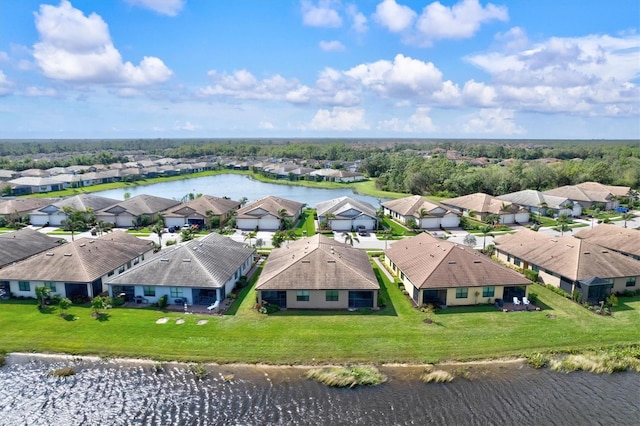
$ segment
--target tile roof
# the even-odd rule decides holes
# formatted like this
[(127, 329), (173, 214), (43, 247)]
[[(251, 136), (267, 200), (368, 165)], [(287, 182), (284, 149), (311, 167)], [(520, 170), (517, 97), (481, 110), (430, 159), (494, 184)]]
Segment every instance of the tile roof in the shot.
[(0, 234), (0, 269), (2, 267), (27, 258), (38, 253), (51, 249), (60, 245), (64, 240), (46, 235), (30, 228), (24, 228), (18, 231), (2, 234)]
[(58, 199), (33, 198), (29, 197), (27, 198), (23, 198), (4, 200), (0, 200), (0, 215), (9, 215), (17, 213), (24, 213), (41, 208), (59, 200)]
[(581, 280), (592, 277), (610, 278), (636, 276), (640, 276), (640, 262), (629, 257), (590, 242), (569, 236), (550, 236), (527, 229), (523, 229), (516, 233), (502, 236), (494, 240), (497, 250), (504, 252), (574, 281)]
[(106, 208), (95, 213), (103, 213), (110, 214), (120, 208), (134, 216), (139, 216), (143, 214), (152, 215), (180, 204), (180, 202), (175, 200), (144, 194), (142, 194), (121, 202)]
[(440, 203), (432, 201), (425, 197), (419, 195), (416, 195), (388, 201), (382, 203), (382, 206), (399, 214), (405, 216), (412, 215), (419, 218), (419, 211), (424, 208), (431, 216), (443, 216), (448, 213), (460, 215), (460, 213)]
[(575, 186), (584, 190), (594, 192), (608, 192), (614, 195), (619, 196), (627, 196), (627, 195), (631, 187), (606, 185), (596, 182), (583, 182), (575, 185)]
[(144, 245), (130, 238), (138, 239), (121, 231), (115, 231), (97, 239), (82, 238), (72, 242), (35, 255), (29, 258), (6, 267), (0, 270), (0, 279), (11, 280), (57, 281), (85, 283), (93, 281), (116, 269), (151, 249), (146, 240)]
[(536, 190), (524, 190), (498, 196), (498, 199), (524, 206), (533, 207), (541, 206), (544, 202), (548, 208), (559, 209), (567, 205), (571, 205), (573, 203), (567, 197), (563, 197), (546, 194)]
[[(279, 217), (279, 213), (283, 208), (287, 212), (286, 216), (289, 217), (295, 216), (302, 208), (304, 204), (294, 201), (273, 196), (269, 196), (259, 200), (249, 203), (237, 211), (236, 218), (252, 218), (265, 216), (267, 214), (271, 215), (275, 217)], [(255, 211), (263, 211), (267, 213), (256, 215)]]
[[(329, 213), (334, 214), (337, 218), (341, 218), (341, 214), (350, 210), (354, 209), (370, 217), (375, 218), (376, 216), (376, 210), (370, 203), (345, 196), (318, 203), (316, 206), (318, 216), (324, 216)], [(351, 219), (353, 217), (349, 216), (347, 218)]]
[(573, 235), (574, 237), (582, 239), (590, 243), (596, 244), (622, 253), (635, 256), (640, 258), (640, 231), (621, 227), (610, 224), (602, 224), (590, 229), (583, 229)]
[(84, 211), (88, 209), (95, 211), (106, 208), (118, 203), (118, 200), (85, 193), (63, 199), (44, 206), (52, 205), (56, 207), (60, 210), (67, 206), (69, 206), (76, 210)]
[(147, 285), (151, 285), (179, 287), (219, 288), (225, 284), (254, 252), (254, 249), (213, 232), (206, 237), (161, 250), (156, 256), (146, 262), (142, 263), (118, 276), (108, 280), (108, 284)]
[(532, 283), (513, 270), (495, 262), (471, 248), (433, 237), (426, 233), (422, 233), (417, 236), (396, 241), (389, 249), (385, 250), (385, 254), (409, 279), (417, 288), (441, 288), (513, 285), (527, 285)]
[(544, 194), (565, 197), (571, 200), (577, 201), (606, 203), (611, 200), (613, 194), (609, 191), (601, 192), (603, 191), (588, 191), (574, 185), (568, 185), (544, 191)]
[(203, 217), (207, 217), (207, 212), (211, 211), (213, 215), (218, 216), (223, 215), (234, 209), (238, 209), (240, 206), (240, 202), (208, 195), (204, 195), (190, 201), (168, 209), (163, 212), (164, 217), (184, 217), (196, 213)]
[[(443, 200), (442, 203), (448, 205), (467, 210), (472, 210), (479, 213), (502, 214), (516, 213), (521, 210), (519, 206), (484, 193), (475, 193), (459, 197)], [(503, 206), (507, 208), (503, 211)]]
[(336, 241), (320, 234), (292, 242), (286, 246), (273, 250), (269, 256), (256, 286), (256, 290), (323, 290), (327, 289), (360, 290), (379, 290), (379, 285), (366, 252)]

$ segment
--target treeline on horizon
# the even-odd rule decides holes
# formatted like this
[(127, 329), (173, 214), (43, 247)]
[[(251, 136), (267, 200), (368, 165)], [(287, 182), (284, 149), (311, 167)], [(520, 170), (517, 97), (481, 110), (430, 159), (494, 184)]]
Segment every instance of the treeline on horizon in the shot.
[[(376, 184), (379, 189), (397, 192), (451, 196), (480, 192), (496, 195), (527, 189), (541, 190), (588, 181), (640, 188), (640, 143), (636, 141), (623, 141), (459, 140), (394, 140), (390, 139), (368, 140), (363, 139), (343, 140), (239, 140), (134, 139), (129, 140), (17, 141), (0, 142), (0, 168), (14, 170), (114, 163), (129, 161), (128, 155), (133, 154), (190, 159), (217, 156), (239, 158), (267, 157), (327, 161), (361, 161), (360, 171), (369, 177), (377, 178)], [(491, 159), (490, 164), (481, 168), (467, 162), (448, 160), (444, 154), (448, 150), (456, 151), (462, 156), (472, 158), (485, 157)], [(562, 160), (554, 164), (538, 160), (551, 158)], [(507, 159), (515, 160), (503, 165), (496, 164)]]

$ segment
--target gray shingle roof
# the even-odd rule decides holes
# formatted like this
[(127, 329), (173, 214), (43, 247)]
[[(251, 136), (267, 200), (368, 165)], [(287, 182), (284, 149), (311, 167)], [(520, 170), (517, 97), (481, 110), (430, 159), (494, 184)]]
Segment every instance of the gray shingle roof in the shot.
[(512, 193), (502, 195), (497, 197), (498, 199), (529, 207), (537, 207), (545, 203), (548, 208), (559, 209), (568, 204), (573, 204), (567, 197), (563, 197), (547, 194), (534, 190), (523, 190)]
[(507, 285), (527, 285), (532, 283), (516, 272), (495, 262), (473, 249), (447, 241), (435, 238), (426, 233), (422, 233), (417, 236), (396, 241), (391, 248), (385, 250), (385, 254), (409, 279), (417, 288), (444, 288), (494, 286)]
[(62, 210), (64, 207), (69, 206), (76, 210), (84, 211), (90, 208), (94, 211), (106, 208), (118, 203), (120, 201), (113, 199), (99, 196), (92, 194), (80, 194), (52, 203), (52, 205)]
[(602, 246), (628, 255), (632, 255), (640, 258), (640, 231), (616, 226), (612, 224), (602, 224), (590, 229), (584, 229), (574, 234), (575, 237), (583, 239), (588, 242)]
[(119, 210), (120, 208), (134, 216), (139, 216), (143, 214), (153, 215), (177, 205), (181, 203), (175, 200), (144, 194), (142, 194), (116, 204), (117, 205), (100, 210), (100, 213), (111, 213), (117, 209)]
[(325, 289), (362, 290), (378, 290), (379, 286), (369, 259), (365, 252), (321, 235), (317, 235), (292, 242), (286, 246), (273, 250), (270, 254), (256, 286), (256, 290), (321, 290)]
[(340, 218), (342, 213), (354, 209), (368, 216), (375, 218), (376, 216), (376, 210), (370, 203), (344, 196), (330, 200), (318, 203), (316, 206), (318, 216), (324, 216), (329, 213), (334, 214), (336, 218)]
[(164, 249), (151, 259), (146, 262), (142, 263), (118, 276), (107, 281), (110, 284), (198, 287), (218, 288), (224, 285), (253, 253), (254, 249), (248, 247), (244, 244), (234, 241), (227, 237), (213, 233), (201, 239), (195, 240), (169, 248)]
[(460, 215), (460, 213), (440, 203), (432, 201), (425, 197), (419, 195), (416, 195), (388, 201), (382, 203), (382, 206), (403, 216), (407, 216), (412, 215), (419, 218), (418, 212), (423, 209), (432, 216), (443, 216), (449, 213)]
[(51, 249), (60, 245), (63, 240), (46, 235), (30, 228), (24, 228), (17, 231), (4, 234), (0, 234), (0, 269), (2, 267), (27, 258), (38, 253)]
[(8, 215), (15, 214), (16, 212), (20, 214), (29, 212), (33, 210), (38, 209), (55, 202), (60, 201), (58, 199), (34, 198), (29, 197), (23, 198), (4, 200), (0, 200), (0, 215)]
[(211, 211), (214, 216), (218, 216), (223, 215), (234, 209), (238, 209), (240, 206), (240, 202), (228, 199), (221, 198), (208, 195), (207, 194), (190, 201), (171, 208), (163, 212), (164, 217), (184, 217), (194, 213), (194, 212), (203, 217), (207, 217), (207, 211)]
[(287, 212), (286, 217), (295, 217), (305, 204), (294, 201), (273, 196), (269, 196), (253, 202), (246, 205), (237, 211), (236, 218), (252, 218), (259, 217), (252, 213), (255, 211), (263, 211), (275, 217), (278, 217), (278, 213), (283, 209)]

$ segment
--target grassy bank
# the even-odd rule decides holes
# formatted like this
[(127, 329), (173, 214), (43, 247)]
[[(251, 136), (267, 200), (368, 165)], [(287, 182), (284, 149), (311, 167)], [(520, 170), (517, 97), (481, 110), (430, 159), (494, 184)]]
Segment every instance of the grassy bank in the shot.
[[(91, 308), (75, 306), (68, 311), (79, 320), (67, 321), (56, 312), (39, 313), (35, 301), (0, 301), (0, 348), (6, 352), (54, 352), (74, 354), (227, 363), (240, 362), (282, 364), (352, 363), (435, 363), (450, 360), (468, 360), (518, 356), (539, 352), (562, 352), (583, 351), (597, 347), (637, 343), (640, 339), (640, 297), (628, 298), (621, 297), (619, 306), (612, 317), (598, 316), (542, 287), (535, 288), (542, 311), (504, 313), (489, 306), (449, 308), (432, 315), (433, 324), (423, 323), (425, 315), (415, 309), (397, 287), (383, 280), (382, 294), (388, 305), (379, 312), (364, 312), (331, 311), (311, 312), (288, 310), (266, 316), (254, 311), (255, 295), (252, 289), (241, 292), (229, 315), (206, 317), (208, 324), (196, 325), (202, 316), (143, 309), (113, 308), (102, 322), (91, 318)], [(166, 324), (156, 324), (158, 318), (169, 318)], [(176, 324), (177, 319), (185, 319), (184, 324)]]

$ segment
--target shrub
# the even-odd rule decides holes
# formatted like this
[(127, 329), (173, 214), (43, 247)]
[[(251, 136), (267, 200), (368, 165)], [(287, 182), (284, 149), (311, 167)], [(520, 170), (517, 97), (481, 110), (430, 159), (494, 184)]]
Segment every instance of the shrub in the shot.
[(454, 376), (447, 372), (442, 370), (436, 370), (434, 371), (426, 372), (421, 376), (421, 380), (426, 383), (446, 383), (451, 382), (454, 378)]
[(532, 304), (536, 304), (538, 300), (538, 295), (535, 293), (529, 293), (528, 298)]
[(333, 387), (373, 386), (383, 383), (387, 380), (387, 377), (372, 366), (356, 366), (354, 367), (328, 367), (309, 370), (306, 375), (306, 377)]
[(524, 273), (525, 278), (533, 282), (537, 282), (539, 277), (539, 275), (538, 271), (535, 271), (530, 269), (526, 269), (525, 268)]
[(168, 296), (166, 295), (162, 295), (158, 300), (157, 304), (160, 309), (161, 309), (165, 308), (168, 304)]
[(559, 295), (566, 298), (571, 298), (569, 294), (560, 288), (554, 286), (550, 284), (546, 284), (545, 287), (550, 290)]
[(548, 365), (549, 361), (548, 357), (543, 354), (539, 353), (530, 354), (527, 358), (528, 365), (532, 367), (532, 368), (539, 369), (546, 367)]
[(247, 276), (244, 276), (244, 275), (240, 277), (237, 282), (236, 285), (238, 288), (242, 288), (247, 285), (248, 280)]
[(71, 367), (64, 367), (52, 371), (49, 373), (51, 376), (58, 377), (66, 377), (71, 376), (76, 374), (76, 371)]
[(381, 293), (378, 294), (377, 305), (378, 307), (382, 307), (386, 306), (386, 301), (384, 297)]
[(122, 297), (114, 297), (112, 301), (113, 306), (120, 306), (124, 305), (125, 301), (126, 300)]
[(165, 244), (167, 246), (171, 246), (177, 244), (177, 241), (175, 240), (167, 240)]
[(227, 298), (232, 299), (230, 300), (235, 300), (237, 298), (237, 294), (232, 292), (232, 293), (227, 294)]

